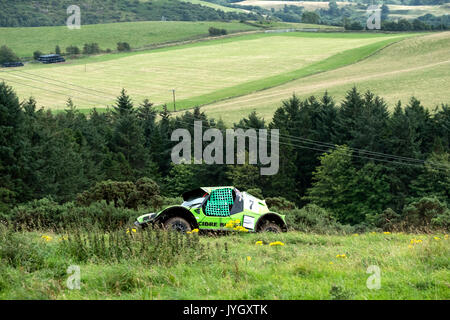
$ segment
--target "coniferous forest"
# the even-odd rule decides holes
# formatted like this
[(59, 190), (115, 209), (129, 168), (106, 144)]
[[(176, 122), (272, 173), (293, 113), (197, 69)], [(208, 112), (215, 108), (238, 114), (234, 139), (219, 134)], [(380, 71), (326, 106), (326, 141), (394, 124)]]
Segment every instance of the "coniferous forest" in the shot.
[(202, 121), (204, 129), (210, 128), (227, 129), (220, 119), (209, 118), (198, 108), (182, 113), (171, 114), (166, 107), (157, 108), (148, 100), (137, 103), (123, 90), (118, 97), (114, 107), (103, 113), (94, 109), (88, 114), (80, 113), (70, 99), (64, 111), (57, 113), (37, 108), (34, 98), (19, 102), (13, 88), (1, 82), (0, 90), (0, 211), (3, 219), (16, 218), (40, 206), (66, 208), (74, 205), (87, 206), (105, 199), (111, 207), (124, 207), (128, 210), (157, 207), (170, 197), (179, 197), (182, 192), (201, 186), (230, 185), (267, 199), (268, 205), (291, 213), (289, 218), (293, 227), (322, 216), (330, 222), (348, 225), (361, 229), (376, 227), (385, 229), (402, 226), (449, 228), (450, 219), (449, 206), (450, 178), (449, 160), (450, 144), (450, 107), (446, 105), (437, 106), (430, 111), (413, 97), (407, 102), (389, 106), (378, 96), (371, 92), (359, 92), (353, 87), (342, 102), (337, 102), (325, 92), (323, 96), (301, 100), (295, 96), (281, 103), (269, 122), (254, 112), (233, 125), (234, 128), (275, 128), (280, 130), (280, 166), (278, 174), (271, 176), (260, 176), (258, 165), (172, 165), (171, 150), (176, 143), (171, 141), (171, 132), (178, 128), (188, 129), (193, 136), (193, 121)]

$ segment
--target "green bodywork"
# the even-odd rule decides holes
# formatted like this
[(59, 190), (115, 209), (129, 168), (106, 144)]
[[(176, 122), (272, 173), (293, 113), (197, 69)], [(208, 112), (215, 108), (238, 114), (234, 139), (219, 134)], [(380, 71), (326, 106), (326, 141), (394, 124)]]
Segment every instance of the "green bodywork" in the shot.
[[(270, 211), (265, 201), (257, 198), (245, 192), (241, 192), (233, 187), (203, 187), (183, 194), (184, 201), (183, 205), (168, 207), (156, 213), (145, 214), (137, 218), (136, 225), (141, 226), (162, 222), (170, 216), (180, 216), (190, 222), (192, 229), (197, 228), (201, 230), (231, 230), (228, 224), (232, 219), (233, 222), (240, 221), (233, 227), (240, 226), (246, 228), (249, 232), (253, 232), (257, 231), (261, 224), (267, 220), (277, 223), (283, 231), (287, 231), (285, 216), (274, 212)], [(197, 202), (194, 206), (189, 201), (190, 198)]]

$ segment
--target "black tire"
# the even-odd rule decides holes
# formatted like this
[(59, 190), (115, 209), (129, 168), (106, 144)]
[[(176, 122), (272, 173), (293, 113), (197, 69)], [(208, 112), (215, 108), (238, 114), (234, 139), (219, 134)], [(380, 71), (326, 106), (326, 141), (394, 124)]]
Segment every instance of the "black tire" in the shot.
[(164, 228), (168, 230), (182, 232), (184, 233), (192, 230), (192, 228), (188, 221), (187, 222), (184, 218), (178, 217), (173, 217), (169, 219), (164, 223)]
[(260, 229), (259, 232), (268, 232), (281, 233), (282, 231), (281, 227), (277, 224), (272, 222), (267, 221)]

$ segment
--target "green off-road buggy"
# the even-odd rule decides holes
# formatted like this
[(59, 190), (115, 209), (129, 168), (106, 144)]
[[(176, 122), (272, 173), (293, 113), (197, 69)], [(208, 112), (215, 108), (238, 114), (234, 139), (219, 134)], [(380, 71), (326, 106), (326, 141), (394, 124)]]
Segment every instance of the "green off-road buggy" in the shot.
[(145, 227), (149, 225), (158, 225), (170, 230), (175, 230), (183, 232), (189, 232), (196, 229), (203, 230), (237, 230), (253, 232), (260, 232), (267, 231), (278, 232), (287, 231), (285, 216), (270, 211), (264, 200), (259, 199), (245, 192), (241, 192), (237, 189), (233, 187), (202, 187), (200, 188), (186, 192), (182, 195), (184, 201), (181, 205), (171, 206), (157, 213), (151, 213), (143, 215), (137, 218), (135, 225), (139, 227)]

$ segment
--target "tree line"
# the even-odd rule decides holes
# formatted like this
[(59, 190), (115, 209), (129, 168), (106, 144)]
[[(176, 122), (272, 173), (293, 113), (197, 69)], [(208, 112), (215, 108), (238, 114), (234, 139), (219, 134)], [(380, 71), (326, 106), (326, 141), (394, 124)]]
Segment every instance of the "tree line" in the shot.
[[(174, 116), (164, 107), (160, 111), (148, 99), (136, 106), (124, 89), (112, 108), (103, 113), (95, 109), (88, 114), (80, 113), (70, 99), (63, 113), (53, 113), (49, 110), (38, 109), (33, 98), (20, 102), (13, 89), (5, 83), (0, 83), (0, 212), (7, 212), (19, 204), (47, 197), (59, 203), (89, 198), (96, 186), (104, 181), (137, 183), (143, 177), (155, 182), (163, 197), (175, 197), (187, 190), (202, 186), (233, 185), (242, 190), (251, 190), (259, 196), (268, 197), (281, 207), (314, 205), (329, 211), (339, 222), (357, 225), (377, 221), (388, 215), (400, 214), (411, 204), (427, 197), (443, 206), (448, 206), (450, 187), (450, 106), (444, 105), (438, 106), (431, 112), (413, 97), (404, 107), (399, 101), (391, 113), (383, 99), (370, 92), (360, 93), (355, 87), (349, 91), (342, 103), (338, 104), (327, 94), (302, 100), (294, 95), (275, 111), (272, 121), (268, 122), (253, 112), (234, 124), (233, 128), (280, 129), (280, 170), (275, 176), (259, 176), (259, 165), (194, 165), (189, 164), (173, 165), (171, 161), (171, 149), (177, 143), (171, 141), (171, 132), (178, 128), (188, 129), (193, 136), (193, 121), (202, 121), (204, 129), (212, 128), (227, 129), (223, 121), (210, 118), (199, 108)], [(123, 184), (130, 190), (140, 190), (132, 185)], [(150, 189), (154, 190), (153, 182), (147, 182)]]
[[(92, 0), (81, 0), (76, 3), (80, 7), (82, 14), (82, 24), (94, 24), (120, 22), (145, 21), (161, 21), (162, 17), (171, 21), (218, 21), (241, 20), (257, 20), (258, 16), (252, 13), (225, 12), (220, 10), (216, 10), (209, 7), (176, 0), (154, 0), (150, 1), (128, 0), (106, 0), (102, 1)], [(68, 16), (66, 11), (68, 7), (74, 4), (72, 0), (42, 0), (38, 1), (24, 0), (17, 0), (13, 1), (0, 1), (0, 27), (23, 27), (56, 26), (65, 25)]]

